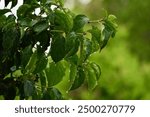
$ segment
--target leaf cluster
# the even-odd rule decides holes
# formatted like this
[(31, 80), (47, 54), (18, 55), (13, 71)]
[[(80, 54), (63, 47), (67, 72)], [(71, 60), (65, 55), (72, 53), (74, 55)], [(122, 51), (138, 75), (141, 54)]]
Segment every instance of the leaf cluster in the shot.
[[(88, 89), (91, 91), (97, 86), (101, 73), (100, 66), (93, 62), (90, 62), (88, 59), (91, 54), (104, 48), (110, 38), (115, 36), (117, 25), (115, 21), (116, 17), (113, 15), (109, 15), (105, 17), (100, 20), (95, 21), (91, 21), (88, 17), (82, 14), (77, 15), (73, 13), (68, 9), (63, 6), (63, 0), (24, 0), (24, 3), (17, 10), (17, 16), (11, 13), (11, 8), (17, 4), (17, 0), (14, 0), (10, 9), (4, 9), (0, 10), (0, 77), (0, 87), (2, 87), (0, 90), (0, 95), (3, 95), (5, 99), (14, 99), (17, 95), (21, 99), (63, 99), (60, 90), (54, 87), (64, 79), (66, 67), (65, 64), (66, 62), (69, 66), (70, 72), (70, 87), (67, 89), (70, 91), (79, 88), (85, 81), (88, 85)], [(90, 30), (85, 28), (86, 24), (90, 26)], [(5, 5), (9, 4), (8, 0), (5, 0)], [(4, 15), (10, 11), (11, 15)], [(37, 9), (39, 9), (40, 13), (36, 13)], [(8, 85), (8, 80), (11, 85)], [(98, 24), (95, 26), (94, 24)]]

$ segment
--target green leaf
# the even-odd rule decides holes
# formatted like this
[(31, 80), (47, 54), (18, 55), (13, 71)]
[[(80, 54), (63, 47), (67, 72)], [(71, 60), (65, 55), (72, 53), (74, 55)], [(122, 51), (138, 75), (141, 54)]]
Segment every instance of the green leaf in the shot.
[(89, 18), (87, 16), (83, 15), (77, 15), (74, 20), (73, 26), (73, 30), (76, 32), (79, 32), (83, 30), (84, 25), (88, 23), (89, 22)]
[(57, 88), (51, 87), (53, 88), (48, 89), (51, 99), (52, 100), (62, 100), (63, 98), (61, 93)]
[(64, 5), (64, 0), (58, 0), (59, 3), (62, 8)]
[(0, 28), (4, 26), (6, 22), (7, 17), (4, 15), (0, 15)]
[[(18, 19), (19, 20), (23, 18), (27, 17), (31, 18), (31, 15), (33, 17), (34, 16), (33, 11), (34, 13), (35, 9), (40, 7), (40, 5), (36, 3), (37, 4), (31, 4), (33, 5), (29, 4), (24, 4), (19, 7), (17, 11), (17, 15)], [(33, 1), (34, 0), (32, 0), (32, 1)]]
[(97, 80), (96, 74), (94, 69), (89, 65), (88, 65), (86, 69), (86, 73), (88, 86), (88, 89), (91, 91), (98, 85)]
[(116, 16), (111, 14), (111, 15), (108, 16), (108, 19), (113, 22), (116, 22), (117, 17)]
[(25, 67), (29, 61), (32, 54), (33, 54), (32, 50), (32, 46), (30, 45), (28, 46), (24, 49), (23, 50), (21, 54), (21, 63), (24, 68), (25, 68)]
[(76, 34), (74, 33), (76, 32), (73, 32), (69, 33), (69, 34), (66, 38), (65, 49), (66, 53), (66, 57), (68, 57), (72, 56), (77, 53), (77, 50), (78, 52), (80, 42), (79, 41)]
[(24, 0), (24, 4), (31, 4), (36, 3), (40, 0)]
[(101, 30), (97, 27), (93, 26), (91, 27), (93, 28), (88, 31), (90, 32), (92, 36), (92, 40), (96, 41), (99, 45), (101, 42)]
[(52, 62), (53, 63), (50, 63), (48, 68), (45, 69), (47, 70), (45, 70), (48, 82), (48, 86), (51, 87), (57, 84), (61, 81), (62, 81), (63, 77), (65, 74), (65, 69), (61, 62), (56, 63)]
[(0, 17), (6, 13), (9, 12), (11, 12), (11, 10), (9, 9), (0, 9)]
[(96, 75), (96, 78), (98, 81), (101, 75), (101, 70), (100, 66), (93, 62), (90, 64)]
[(46, 87), (46, 78), (44, 70), (43, 72), (42, 70), (39, 74), (41, 86), (42, 91), (44, 91)]
[(34, 20), (30, 18), (26, 17), (27, 18), (23, 18), (18, 21), (21, 26), (30, 27), (34, 26), (38, 21), (39, 20), (34, 19), (36, 20)]
[(73, 21), (72, 17), (68, 14), (58, 10), (56, 10), (54, 16), (54, 21), (55, 25), (54, 23), (55, 27), (54, 26), (55, 30), (61, 30), (67, 33), (68, 32), (72, 29), (73, 25)]
[(47, 56), (46, 58), (45, 54), (41, 54), (43, 55), (38, 55), (38, 59), (36, 63), (36, 69), (35, 67), (34, 73), (38, 73), (42, 71), (42, 70), (46, 68), (48, 61)]
[(110, 28), (106, 26), (103, 30), (102, 32), (103, 38), (103, 42), (101, 44), (101, 50), (106, 46), (108, 41), (113, 33), (112, 30), (108, 29)]
[(25, 80), (24, 83), (24, 93), (26, 97), (31, 96), (32, 96), (33, 90), (34, 92), (34, 87), (33, 82), (32, 82), (29, 80)]
[(74, 55), (67, 58), (66, 59), (67, 61), (76, 65), (78, 64), (78, 61), (79, 59), (77, 54)]
[(92, 43), (89, 39), (85, 39), (84, 42), (85, 56), (84, 61), (90, 56), (93, 51), (92, 48)]
[(41, 99), (46, 100), (62, 100), (63, 98), (61, 92), (57, 89), (53, 87), (51, 88), (47, 88), (43, 93), (43, 98)]
[(10, 26), (6, 26), (4, 29), (3, 36), (3, 41), (2, 45), (5, 50), (7, 50), (17, 48), (17, 47), (19, 43), (19, 33), (16, 27), (14, 27), (14, 23), (13, 22), (9, 24), (8, 25)]
[(23, 33), (21, 34), (22, 38), (20, 36), (21, 41), (20, 39), (20, 44), (21, 48), (24, 48), (32, 44), (32, 47), (34, 43), (35, 45), (35, 40), (34, 35), (32, 30), (29, 29), (25, 30), (24, 28), (20, 30), (24, 31), (19, 33)]
[(36, 33), (40, 33), (45, 30), (49, 27), (48, 23), (46, 21), (43, 21), (36, 23), (33, 28), (33, 29)]
[(23, 27), (19, 27), (20, 31), (20, 39), (22, 39), (25, 33), (25, 31)]
[(46, 88), (43, 92), (42, 100), (50, 100), (51, 98), (51, 97), (49, 92)]
[(103, 49), (106, 45), (108, 41), (110, 38), (110, 37), (114, 37), (116, 33), (118, 25), (117, 27), (117, 25), (115, 19), (116, 21), (116, 17), (113, 15), (109, 15), (104, 21), (103, 23), (104, 27), (104, 29), (102, 31), (102, 37), (103, 37), (102, 41), (103, 41), (101, 45), (101, 49)]
[(28, 63), (25, 68), (25, 70), (29, 75), (29, 73), (33, 73), (36, 67), (36, 63), (38, 59), (37, 58), (37, 51), (35, 51), (30, 58), (29, 62)]
[(24, 17), (28, 14), (27, 13), (31, 7), (31, 6), (27, 4), (24, 4), (20, 6), (17, 11), (17, 17), (20, 18)]
[(73, 83), (76, 77), (77, 73), (77, 65), (73, 64), (71, 64), (70, 67), (70, 73), (69, 78), (70, 76), (70, 82)]
[(80, 87), (84, 82), (85, 78), (85, 74), (83, 68), (78, 67), (76, 74), (76, 76), (74, 80), (71, 85), (70, 90), (69, 88), (70, 92), (72, 90), (74, 90)]
[(54, 62), (57, 62), (63, 59), (66, 53), (65, 50), (65, 38), (60, 34), (53, 36), (50, 50), (50, 54)]
[(44, 31), (43, 31), (35, 36), (37, 42), (38, 40), (40, 43), (40, 45), (39, 45), (43, 53), (44, 52), (45, 52), (50, 45), (50, 42), (51, 38), (48, 30)]

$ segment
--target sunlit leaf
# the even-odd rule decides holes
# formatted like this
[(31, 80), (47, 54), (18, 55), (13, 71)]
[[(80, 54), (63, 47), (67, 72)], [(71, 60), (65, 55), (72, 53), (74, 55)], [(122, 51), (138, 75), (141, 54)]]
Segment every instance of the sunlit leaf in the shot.
[(73, 83), (76, 77), (77, 73), (77, 66), (75, 64), (71, 64), (70, 67), (70, 73), (69, 77), (71, 77), (69, 79), (71, 80), (69, 81)]
[(53, 63), (50, 63), (48, 68), (45, 69), (47, 70), (45, 70), (48, 82), (48, 86), (51, 87), (57, 84), (62, 80), (64, 75), (65, 75), (65, 69), (61, 62), (56, 63), (52, 62)]
[(93, 62), (90, 64), (96, 75), (96, 78), (98, 81), (101, 75), (101, 70), (100, 66)]
[(92, 29), (89, 30), (90, 34), (91, 32), (92, 37), (92, 41), (96, 41), (96, 43), (100, 44), (102, 40), (101, 39), (101, 30), (97, 27), (93, 26)]
[(87, 84), (88, 82), (88, 89), (91, 91), (98, 85), (96, 76), (95, 71), (90, 65), (86, 68)]
[(28, 73), (32, 73), (34, 71), (36, 67), (36, 63), (38, 59), (37, 58), (37, 51), (35, 51), (31, 56), (29, 61), (25, 68), (25, 71)]

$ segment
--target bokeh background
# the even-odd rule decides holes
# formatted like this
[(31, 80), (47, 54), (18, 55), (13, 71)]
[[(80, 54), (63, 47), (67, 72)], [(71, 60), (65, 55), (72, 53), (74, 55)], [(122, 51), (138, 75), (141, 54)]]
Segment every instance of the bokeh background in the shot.
[(117, 17), (117, 21), (119, 25), (118, 30), (116, 37), (110, 40), (106, 48), (100, 53), (99, 52), (94, 54), (89, 58), (94, 61), (100, 65), (102, 70), (102, 74), (99, 83), (98, 87), (92, 92), (88, 92), (86, 85), (83, 86), (75, 91), (69, 93), (65, 91), (65, 87), (63, 86), (67, 84), (67, 78), (64, 78), (64, 81), (60, 83), (57, 87), (62, 90), (67, 99), (95, 99), (106, 100), (104, 99), (119, 100), (129, 99), (131, 100), (150, 99), (150, 9), (150, 0), (92, 0), (66, 0), (66, 7), (72, 8), (75, 13), (85, 14), (92, 19), (100, 19), (104, 14), (104, 9), (108, 11), (109, 14), (113, 14)]

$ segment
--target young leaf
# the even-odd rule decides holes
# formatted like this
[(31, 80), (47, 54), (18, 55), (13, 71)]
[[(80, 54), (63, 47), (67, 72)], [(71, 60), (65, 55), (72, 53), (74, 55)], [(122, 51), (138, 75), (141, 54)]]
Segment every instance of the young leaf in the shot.
[(115, 21), (116, 19), (116, 17), (112, 15), (110, 15), (106, 18), (108, 19), (105, 19), (103, 23), (104, 27), (104, 29), (102, 31), (103, 41), (101, 45), (101, 49), (103, 49), (106, 45), (108, 41), (110, 38), (110, 37), (114, 37), (116, 33), (117, 29), (117, 25)]
[(83, 15), (77, 15), (74, 20), (73, 27), (73, 31), (78, 32), (82, 31), (83, 28), (85, 24), (87, 24), (89, 22), (89, 18), (87, 16)]
[(90, 64), (96, 75), (96, 78), (98, 81), (101, 75), (101, 70), (100, 66), (93, 62)]
[(66, 53), (65, 50), (65, 38), (60, 34), (53, 36), (50, 50), (50, 54), (54, 62), (57, 62), (63, 59)]
[(92, 36), (92, 40), (97, 42), (99, 45), (101, 42), (101, 32), (99, 28), (94, 26), (91, 27), (93, 28), (88, 31), (90, 32)]
[(59, 3), (62, 8), (64, 5), (64, 0), (58, 0)]
[(51, 87), (59, 83), (62, 79), (65, 74), (65, 69), (61, 62), (56, 63), (52, 62), (53, 63), (50, 63), (48, 68), (45, 69), (46, 74), (48, 82), (48, 86)]
[(89, 65), (88, 65), (86, 69), (86, 73), (88, 86), (88, 89), (91, 91), (96, 87), (98, 83), (97, 84), (97, 79), (96, 74), (93, 68)]

